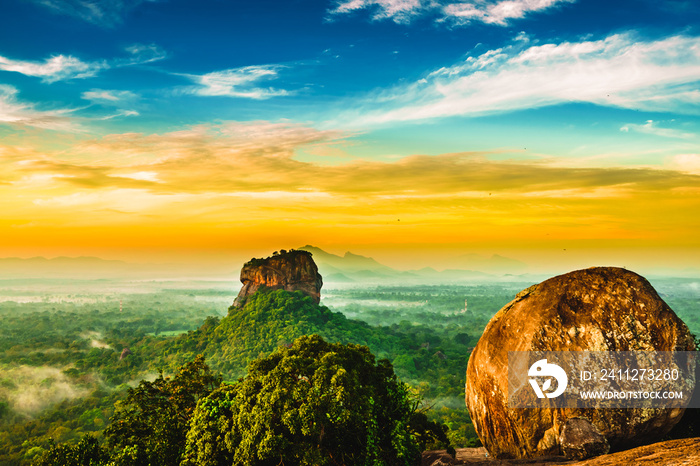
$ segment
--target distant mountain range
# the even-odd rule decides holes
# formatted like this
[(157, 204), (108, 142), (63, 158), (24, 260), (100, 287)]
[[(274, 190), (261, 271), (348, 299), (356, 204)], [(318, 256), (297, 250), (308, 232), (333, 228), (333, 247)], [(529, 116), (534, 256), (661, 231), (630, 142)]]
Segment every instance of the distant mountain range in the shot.
[[(390, 283), (447, 283), (468, 280), (494, 280), (507, 273), (516, 274), (523, 271), (525, 264), (510, 258), (495, 255), (490, 258), (476, 255), (457, 256), (450, 264), (455, 266), (441, 271), (428, 267), (416, 270), (400, 271), (380, 263), (373, 258), (347, 252), (342, 256), (329, 253), (315, 246), (308, 245), (297, 249), (311, 252), (325, 283), (369, 283), (373, 282)], [(48, 259), (43, 257), (25, 258), (0, 258), (0, 279), (63, 279), (74, 280), (121, 279), (142, 280), (205, 276), (209, 275), (238, 277), (239, 268), (233, 263), (217, 271), (201, 267), (161, 264), (138, 264), (115, 260), (107, 260), (94, 257), (60, 257)]]
[[(374, 281), (389, 282), (441, 282), (445, 283), (468, 280), (491, 279), (499, 278), (494, 274), (502, 275), (508, 272), (512, 274), (523, 271), (527, 267), (524, 263), (506, 257), (495, 255), (489, 258), (473, 254), (455, 257), (453, 264), (464, 264), (467, 268), (452, 268), (441, 271), (428, 267), (416, 270), (400, 271), (382, 264), (372, 258), (347, 252), (342, 256), (329, 253), (317, 247), (308, 245), (296, 249), (311, 252), (325, 283), (349, 283)], [(473, 270), (470, 265), (473, 264)]]

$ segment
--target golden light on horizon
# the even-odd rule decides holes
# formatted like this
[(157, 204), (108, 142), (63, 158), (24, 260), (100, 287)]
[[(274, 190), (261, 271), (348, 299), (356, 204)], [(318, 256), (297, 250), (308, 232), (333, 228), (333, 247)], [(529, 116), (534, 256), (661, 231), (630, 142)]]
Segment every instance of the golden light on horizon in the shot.
[(102, 251), (139, 250), (154, 253), (171, 250), (196, 251), (228, 250), (243, 246), (247, 249), (269, 249), (302, 244), (359, 245), (371, 250), (379, 243), (392, 252), (417, 253), (416, 249), (434, 250), (445, 244), (456, 250), (507, 250), (548, 249), (552, 244), (587, 245), (594, 242), (600, 250), (611, 244), (663, 249), (681, 244), (697, 250), (700, 221), (687, 213), (700, 211), (700, 175), (662, 167), (566, 167), (552, 159), (523, 160), (518, 158), (492, 160), (487, 152), (407, 156), (388, 162), (360, 159), (330, 165), (296, 160), (296, 149), (312, 143), (328, 143), (339, 135), (296, 125), (230, 123), (159, 135), (121, 134), (77, 143), (73, 150), (49, 151), (3, 147), (1, 163), (7, 181), (0, 185), (4, 250), (34, 249), (46, 251), (89, 250)]

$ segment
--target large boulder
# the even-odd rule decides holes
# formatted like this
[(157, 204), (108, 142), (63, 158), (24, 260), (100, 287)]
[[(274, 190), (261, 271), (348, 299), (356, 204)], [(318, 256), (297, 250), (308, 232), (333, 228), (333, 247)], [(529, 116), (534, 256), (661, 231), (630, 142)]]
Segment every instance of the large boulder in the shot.
[[(633, 408), (621, 409), (585, 409), (565, 407), (539, 408), (508, 408), (508, 351), (690, 351), (694, 349), (693, 339), (688, 329), (643, 277), (621, 268), (600, 267), (576, 271), (552, 278), (521, 292), (492, 318), (469, 359), (465, 392), (465, 400), (477, 434), (492, 456), (498, 458), (521, 458), (562, 453), (561, 443), (564, 427), (571, 418), (585, 419), (604, 437), (612, 450), (630, 447), (657, 440), (668, 432), (681, 418), (684, 409)], [(568, 444), (566, 449), (570, 450), (576, 446)]]
[(242, 306), (249, 296), (262, 289), (283, 289), (287, 291), (301, 291), (312, 297), (317, 304), (320, 302), (320, 292), (323, 282), (311, 253), (299, 250), (283, 251), (272, 256), (264, 259), (253, 259), (245, 264), (241, 270), (240, 280), (244, 284), (234, 302), (234, 306)]

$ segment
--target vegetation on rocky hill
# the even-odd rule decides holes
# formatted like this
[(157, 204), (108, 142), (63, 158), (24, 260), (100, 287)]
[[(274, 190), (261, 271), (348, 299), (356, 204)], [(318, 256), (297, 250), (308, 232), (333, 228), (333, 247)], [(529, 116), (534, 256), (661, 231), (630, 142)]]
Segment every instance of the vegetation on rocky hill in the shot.
[(84, 436), (77, 445), (55, 445), (40, 455), (35, 464), (39, 466), (196, 466), (215, 466), (228, 464), (257, 465), (277, 464), (319, 466), (326, 465), (412, 465), (420, 462), (420, 453), (427, 447), (447, 446), (446, 428), (428, 420), (408, 387), (398, 379), (387, 359), (377, 361), (366, 346), (327, 343), (318, 335), (299, 337), (288, 348), (284, 346), (267, 357), (254, 360), (249, 366), (247, 376), (232, 383), (225, 383), (209, 369), (201, 356), (182, 367), (172, 379), (160, 376), (153, 382), (144, 381), (129, 391), (126, 399), (118, 403), (110, 424), (105, 430), (106, 446), (100, 446), (92, 436)]

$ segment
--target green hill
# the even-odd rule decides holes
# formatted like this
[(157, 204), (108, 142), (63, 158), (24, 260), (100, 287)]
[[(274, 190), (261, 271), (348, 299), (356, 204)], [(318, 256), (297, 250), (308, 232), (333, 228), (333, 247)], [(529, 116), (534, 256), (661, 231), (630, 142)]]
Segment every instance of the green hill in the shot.
[[(144, 361), (141, 370), (163, 369), (172, 373), (178, 367), (202, 354), (212, 369), (221, 373), (225, 380), (234, 380), (244, 375), (249, 362), (268, 355), (277, 349), (289, 345), (299, 336), (317, 334), (332, 343), (353, 343), (367, 346), (378, 359), (384, 358), (391, 362), (398, 376), (413, 387), (431, 405), (437, 405), (429, 417), (452, 425), (451, 440), (458, 445), (465, 445), (476, 439), (462, 401), (465, 373), (469, 353), (477, 338), (468, 336), (469, 329), (462, 326), (450, 325), (438, 331), (434, 328), (415, 326), (408, 322), (390, 326), (372, 326), (362, 321), (350, 319), (321, 305), (315, 304), (312, 299), (301, 292), (273, 291), (257, 292), (241, 307), (231, 307), (227, 316), (221, 319), (211, 317), (198, 329), (175, 338), (157, 339), (150, 337), (139, 342), (131, 348), (136, 360)], [(446, 404), (452, 408), (459, 404), (459, 409), (447, 409)]]
[[(477, 440), (462, 398), (468, 355), (477, 338), (473, 328), (446, 322), (428, 326), (402, 321), (390, 326), (373, 326), (314, 303), (312, 299), (301, 292), (272, 291), (268, 290), (253, 294), (243, 307), (231, 307), (225, 317), (209, 317), (195, 330), (177, 336), (151, 331), (159, 326), (175, 325), (179, 309), (176, 302), (158, 300), (138, 308), (127, 306), (123, 314), (117, 309), (102, 312), (92, 303), (72, 307), (58, 308), (51, 312), (34, 313), (35, 306), (24, 306), (32, 312), (7, 320), (25, 307), (10, 306), (12, 313), (2, 316), (14, 331), (24, 328), (27, 333), (21, 333), (25, 347), (10, 339), (5, 344), (5, 357), (19, 364), (50, 365), (63, 368), (47, 378), (42, 367), (32, 368), (44, 392), (52, 393), (64, 386), (75, 387), (79, 396), (59, 402), (29, 419), (14, 411), (0, 390), (0, 464), (26, 465), (51, 446), (50, 438), (66, 446), (66, 452), (87, 433), (94, 434), (99, 442), (104, 442), (103, 430), (112, 424), (110, 420), (130, 389), (144, 379), (151, 381), (175, 376), (202, 354), (215, 374), (220, 373), (226, 381), (233, 382), (247, 374), (248, 363), (284, 350), (300, 336), (317, 334), (330, 344), (353, 343), (367, 346), (378, 360), (386, 359), (403, 382), (409, 383), (413, 394), (424, 397), (428, 419), (450, 426), (448, 437), (455, 446), (468, 446)], [(13, 381), (9, 375), (0, 381), (6, 391), (32, 381)], [(82, 335), (100, 339), (103, 346), (95, 347)], [(170, 315), (149, 308), (160, 305), (170, 309)], [(123, 348), (129, 348), (130, 354), (120, 358)], [(83, 439), (86, 446), (94, 446), (92, 439)], [(41, 306), (51, 310), (52, 302)]]
[[(429, 377), (430, 369), (440, 370), (449, 368), (461, 377), (468, 357), (467, 345), (437, 335), (423, 327), (415, 327), (407, 323), (390, 327), (374, 327), (362, 321), (349, 319), (339, 312), (334, 312), (322, 305), (315, 304), (312, 299), (301, 292), (276, 290), (255, 293), (243, 307), (230, 307), (228, 316), (221, 319), (209, 318), (199, 329), (172, 339), (160, 341), (154, 346), (150, 340), (142, 342), (141, 348), (131, 348), (135, 353), (148, 352), (154, 356), (153, 366), (164, 366), (172, 368), (192, 359), (198, 354), (203, 354), (211, 367), (230, 379), (242, 376), (249, 362), (290, 343), (302, 335), (318, 334), (329, 342), (362, 344), (368, 346), (377, 357), (399, 362), (397, 370), (402, 378), (409, 379)], [(446, 335), (459, 333), (457, 326)]]

